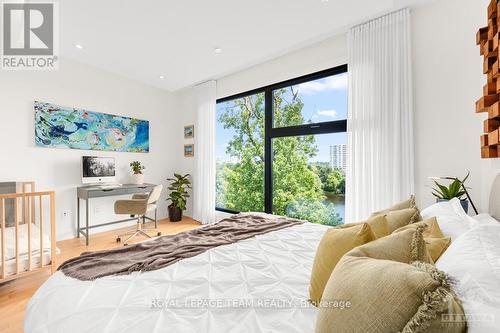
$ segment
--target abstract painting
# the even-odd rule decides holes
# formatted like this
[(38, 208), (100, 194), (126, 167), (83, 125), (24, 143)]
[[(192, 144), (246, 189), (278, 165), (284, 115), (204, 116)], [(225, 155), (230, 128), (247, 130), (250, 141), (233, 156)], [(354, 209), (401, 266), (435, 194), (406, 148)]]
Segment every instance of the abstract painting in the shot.
[(124, 152), (149, 152), (149, 122), (144, 120), (72, 108), (58, 106), (53, 104), (35, 101), (34, 105), (35, 113), (35, 140), (37, 146), (45, 147)]

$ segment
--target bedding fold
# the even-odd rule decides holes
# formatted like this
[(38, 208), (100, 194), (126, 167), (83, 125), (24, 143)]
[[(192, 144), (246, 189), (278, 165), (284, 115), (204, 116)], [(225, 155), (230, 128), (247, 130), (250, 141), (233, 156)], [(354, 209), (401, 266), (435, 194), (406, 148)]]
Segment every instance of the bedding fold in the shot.
[(58, 269), (68, 276), (84, 281), (90, 281), (104, 276), (129, 274), (135, 271), (147, 271), (156, 270), (170, 265), (183, 259), (196, 256), (212, 248), (233, 243), (248, 238), (304, 223), (304, 221), (285, 217), (278, 217), (266, 214), (250, 213), (245, 213), (232, 216), (214, 224), (178, 234), (164, 236), (145, 242), (111, 250), (92, 252), (84, 252), (78, 257), (67, 260)]

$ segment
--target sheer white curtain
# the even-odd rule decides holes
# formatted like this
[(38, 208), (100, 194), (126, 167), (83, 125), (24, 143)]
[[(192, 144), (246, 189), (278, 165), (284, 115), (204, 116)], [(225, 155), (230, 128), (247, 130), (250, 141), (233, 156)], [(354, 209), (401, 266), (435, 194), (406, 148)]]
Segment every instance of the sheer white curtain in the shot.
[(195, 87), (195, 94), (197, 109), (195, 144), (196, 167), (193, 182), (194, 197), (193, 204), (193, 218), (205, 224), (210, 224), (215, 222), (215, 179), (216, 175), (215, 158), (215, 141), (216, 119), (216, 81), (209, 81)]
[(348, 33), (349, 74), (348, 161), (346, 183), (346, 222), (362, 220), (375, 210), (386, 207), (409, 196), (414, 191), (414, 155), (410, 31), (410, 9), (404, 9), (352, 28)]

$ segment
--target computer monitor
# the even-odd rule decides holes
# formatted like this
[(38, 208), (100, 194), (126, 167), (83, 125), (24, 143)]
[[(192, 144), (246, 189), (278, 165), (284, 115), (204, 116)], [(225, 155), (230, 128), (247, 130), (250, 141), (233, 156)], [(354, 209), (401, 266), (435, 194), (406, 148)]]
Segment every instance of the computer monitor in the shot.
[(115, 159), (111, 157), (84, 156), (83, 156), (82, 159), (82, 184), (107, 183), (115, 183)]

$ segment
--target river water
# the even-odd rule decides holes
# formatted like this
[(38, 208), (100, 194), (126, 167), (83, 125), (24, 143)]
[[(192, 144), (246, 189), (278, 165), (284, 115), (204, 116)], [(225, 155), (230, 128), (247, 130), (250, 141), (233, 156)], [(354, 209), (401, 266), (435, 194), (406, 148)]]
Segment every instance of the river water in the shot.
[(336, 211), (344, 221), (345, 215), (345, 194), (333, 194), (326, 192), (325, 194), (327, 198), (326, 200), (334, 204), (335, 206)]

